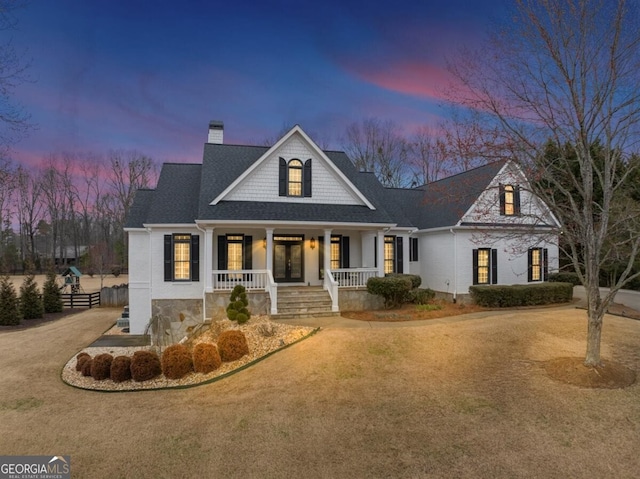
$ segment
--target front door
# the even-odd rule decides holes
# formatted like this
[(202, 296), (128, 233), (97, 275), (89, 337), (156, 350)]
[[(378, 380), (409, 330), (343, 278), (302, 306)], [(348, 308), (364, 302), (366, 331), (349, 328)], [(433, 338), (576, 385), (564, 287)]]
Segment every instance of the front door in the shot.
[(273, 274), (276, 282), (304, 282), (303, 253), (304, 238), (301, 236), (274, 236), (274, 266)]

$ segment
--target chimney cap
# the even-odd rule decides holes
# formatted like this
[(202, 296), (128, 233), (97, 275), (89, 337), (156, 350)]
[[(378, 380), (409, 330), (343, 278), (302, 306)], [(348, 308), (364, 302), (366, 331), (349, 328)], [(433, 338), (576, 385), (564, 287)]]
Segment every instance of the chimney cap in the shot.
[(222, 121), (216, 120), (211, 120), (209, 123), (209, 128), (212, 129), (219, 129), (223, 130), (224, 128), (224, 124)]

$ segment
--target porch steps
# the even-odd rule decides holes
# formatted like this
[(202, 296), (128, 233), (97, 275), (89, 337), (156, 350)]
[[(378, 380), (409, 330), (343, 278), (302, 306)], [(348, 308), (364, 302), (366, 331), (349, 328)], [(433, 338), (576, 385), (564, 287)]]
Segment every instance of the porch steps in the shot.
[(313, 317), (338, 316), (340, 313), (332, 311), (332, 302), (328, 292), (321, 287), (282, 287), (278, 289), (278, 314), (272, 316), (273, 319), (292, 319)]

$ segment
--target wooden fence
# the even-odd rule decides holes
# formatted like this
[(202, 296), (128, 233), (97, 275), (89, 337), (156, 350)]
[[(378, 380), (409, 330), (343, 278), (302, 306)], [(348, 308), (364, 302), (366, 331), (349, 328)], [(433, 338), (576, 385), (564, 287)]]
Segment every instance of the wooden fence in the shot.
[(101, 302), (101, 292), (95, 292), (93, 293), (65, 293), (61, 294), (63, 302), (65, 308), (91, 308), (95, 306), (100, 306)]
[(101, 290), (101, 296), (100, 305), (107, 307), (117, 307), (124, 306), (128, 304), (128, 287), (103, 287)]

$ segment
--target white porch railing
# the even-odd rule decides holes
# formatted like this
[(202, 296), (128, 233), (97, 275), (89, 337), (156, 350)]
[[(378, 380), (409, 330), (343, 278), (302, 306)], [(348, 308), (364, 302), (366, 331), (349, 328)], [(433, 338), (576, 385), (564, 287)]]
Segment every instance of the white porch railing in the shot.
[(378, 272), (376, 268), (343, 268), (341, 269), (332, 269), (331, 273), (340, 287), (352, 287), (356, 288), (365, 287), (369, 278), (378, 276)]
[(231, 291), (237, 285), (243, 285), (247, 291), (256, 290), (264, 290), (268, 292), (271, 300), (271, 314), (277, 314), (277, 284), (274, 280), (271, 271), (267, 270), (239, 270), (235, 271), (223, 270), (212, 270), (212, 286), (214, 291)]
[(339, 311), (338, 294), (338, 284), (335, 280), (333, 276), (331, 271), (326, 271), (324, 275), (324, 280), (323, 287), (329, 294), (331, 298), (332, 302), (332, 311), (336, 312)]

